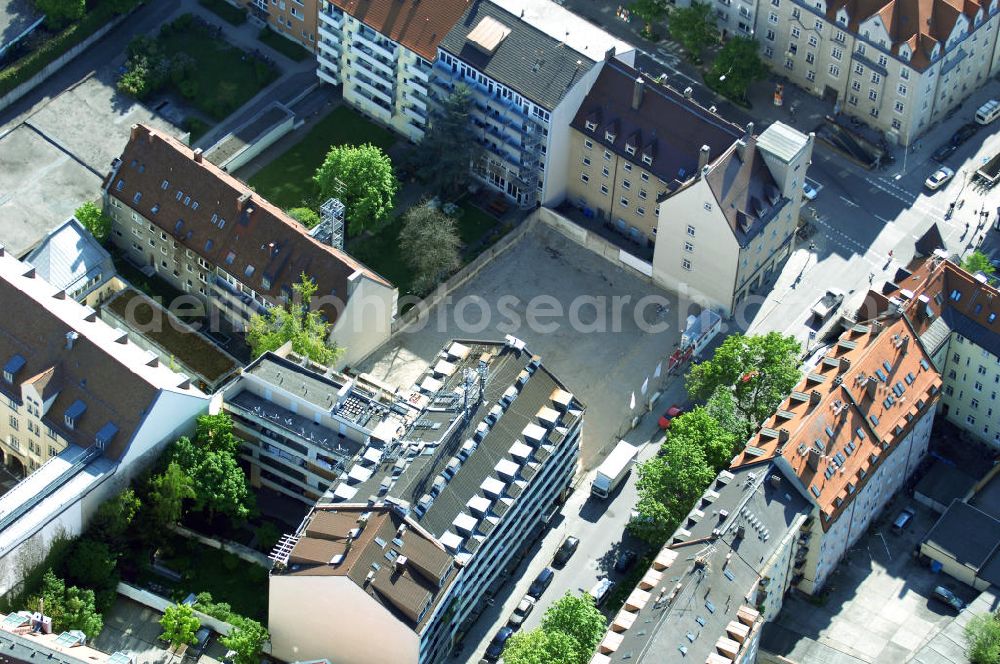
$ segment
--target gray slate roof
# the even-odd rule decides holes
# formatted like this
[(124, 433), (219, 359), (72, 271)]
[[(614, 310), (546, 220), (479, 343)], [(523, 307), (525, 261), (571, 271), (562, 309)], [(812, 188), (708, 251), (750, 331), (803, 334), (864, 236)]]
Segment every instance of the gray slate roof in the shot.
[(941, 461), (937, 461), (922, 479), (917, 483), (916, 492), (927, 497), (940, 505), (947, 506), (951, 504), (954, 499), (962, 500), (976, 483), (976, 479), (956, 468)]
[(1000, 583), (1000, 577), (994, 578), (982, 577), (991, 557), (995, 557), (1000, 547), (1000, 520), (966, 503), (956, 500), (949, 507), (927, 535), (926, 541), (937, 548), (950, 553), (958, 563), (979, 571), (979, 576), (992, 583)]
[(100, 277), (99, 282), (86, 292), (92, 291), (112, 278), (115, 273), (113, 262), (110, 255), (92, 236), (75, 217), (71, 217), (65, 223), (51, 231), (44, 239), (25, 259), (36, 268), (39, 275), (54, 286), (70, 293), (81, 287), (90, 279)]
[[(738, 144), (711, 166), (706, 181), (739, 244), (745, 246), (764, 229), (769, 222), (776, 218), (790, 201), (782, 196), (780, 189), (761, 155), (757, 136), (744, 140), (742, 147)], [(744, 221), (750, 222), (748, 226), (744, 226)]]
[[(495, 80), (511, 88), (542, 107), (551, 110), (557, 106), (571, 86), (592, 67), (595, 61), (566, 46), (560, 41), (525, 23), (515, 16), (486, 0), (473, 0), (459, 22), (452, 28), (439, 47), (464, 61)], [(468, 41), (467, 37), (484, 17), (491, 17), (512, 30), (491, 55), (486, 53)]]

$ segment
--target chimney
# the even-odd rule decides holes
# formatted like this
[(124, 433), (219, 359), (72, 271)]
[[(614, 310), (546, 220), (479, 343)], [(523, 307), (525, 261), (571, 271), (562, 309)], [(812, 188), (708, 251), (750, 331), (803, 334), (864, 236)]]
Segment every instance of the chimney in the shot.
[(708, 164), (710, 157), (710, 147), (707, 145), (702, 145), (699, 152), (698, 173), (701, 174), (703, 170)]
[(814, 447), (810, 447), (807, 462), (808, 467), (817, 472), (819, 465), (822, 455), (820, 451)]
[(689, 86), (684, 89), (683, 93), (685, 98), (690, 99), (692, 98), (693, 92), (693, 88)]
[(616, 54), (616, 50), (614, 46), (613, 46), (607, 50), (604, 55), (604, 61), (610, 61)]
[(632, 101), (632, 110), (638, 110), (642, 102), (644, 89), (644, 81), (642, 77), (637, 77), (634, 82)]
[(839, 365), (839, 373), (844, 374), (850, 369), (851, 363), (850, 359), (846, 358), (840, 358)]
[(132, 124), (130, 128), (130, 140), (134, 140), (138, 137), (139, 133), (139, 124)]
[(821, 396), (820, 392), (816, 390), (812, 390), (810, 393), (810, 405), (815, 405), (819, 404), (821, 400)]
[(203, 150), (200, 148), (194, 149), (193, 156), (195, 163), (201, 163), (202, 161)]
[(406, 565), (408, 559), (407, 556), (399, 555), (395, 561), (395, 571), (398, 573), (404, 573)]
[(71, 350), (75, 341), (79, 336), (76, 331), (70, 331), (65, 334), (66, 342), (66, 349)]
[(753, 136), (753, 132), (755, 127), (753, 122), (748, 122), (746, 126), (746, 131), (745, 138), (748, 139)]
[(784, 443), (789, 440), (790, 434), (788, 429), (783, 427), (783, 428), (779, 429), (778, 433), (778, 437), (779, 443)]
[(738, 156), (741, 161), (745, 161), (745, 153), (747, 144), (746, 140), (742, 138), (736, 141), (736, 151)]
[(237, 212), (242, 212), (251, 198), (251, 192), (246, 191), (238, 198), (237, 203)]

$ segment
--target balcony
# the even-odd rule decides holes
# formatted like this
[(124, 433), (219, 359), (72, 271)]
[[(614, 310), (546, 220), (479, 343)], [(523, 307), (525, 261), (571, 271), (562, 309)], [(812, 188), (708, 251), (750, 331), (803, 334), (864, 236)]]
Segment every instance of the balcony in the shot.
[(329, 63), (339, 69), (342, 55), (341, 46), (340, 42), (323, 37), (318, 42), (320, 52), (319, 59)]
[(429, 92), (428, 88), (428, 84), (424, 81), (414, 77), (412, 77), (407, 79), (407, 84), (414, 90), (420, 94), (426, 96)]
[(383, 57), (395, 63), (397, 47), (396, 45), (379, 41), (377, 36), (373, 34), (369, 34), (370, 30), (365, 30), (363, 25), (362, 29), (355, 33), (358, 40), (365, 46), (373, 50), (375, 54)]
[(358, 89), (367, 93), (365, 96), (370, 99), (380, 101), (379, 105), (391, 112), (394, 102), (392, 92), (387, 86), (378, 83), (366, 77), (362, 74), (357, 74), (351, 77), (351, 81)]
[(425, 114), (428, 110), (428, 105), (427, 100), (423, 98), (418, 94), (414, 93), (411, 89), (404, 94), (404, 99), (413, 106), (421, 111)]
[(394, 61), (390, 58), (384, 58), (376, 54), (373, 50), (357, 41), (351, 45), (351, 54), (355, 56), (357, 62), (363, 61), (372, 66), (368, 69), (374, 68), (376, 75), (394, 82), (396, 74)]
[(432, 68), (428, 67), (423, 67), (415, 63), (407, 66), (407, 71), (415, 77), (424, 82), (425, 84), (429, 82), (431, 71), (432, 73)]
[(329, 84), (334, 85), (340, 85), (341, 81), (333, 69), (321, 64), (317, 69), (317, 74), (320, 79)]
[(320, 11), (319, 14), (321, 28), (325, 25), (331, 29), (340, 32), (343, 30), (344, 22), (344, 16), (343, 12), (329, 10), (331, 11)]
[(262, 313), (266, 312), (266, 307), (248, 294), (242, 292), (238, 287), (234, 286), (216, 274), (213, 279), (210, 293), (224, 306), (245, 317), (252, 313)]
[(312, 420), (275, 405), (253, 393), (242, 391), (227, 401), (227, 407), (237, 412), (247, 427), (277, 442), (293, 449), (302, 449), (301, 458), (307, 456), (307, 449), (303, 445), (312, 445), (330, 452), (335, 457), (347, 461), (357, 450), (359, 445), (339, 436), (337, 432), (316, 423)]
[(325, 39), (338, 44), (341, 44), (343, 40), (343, 33), (340, 31), (332, 29), (326, 24), (322, 22), (319, 22), (318, 27), (321, 41)]
[(421, 128), (427, 125), (427, 115), (413, 106), (407, 105), (404, 109), (404, 113), (410, 118), (418, 123)]

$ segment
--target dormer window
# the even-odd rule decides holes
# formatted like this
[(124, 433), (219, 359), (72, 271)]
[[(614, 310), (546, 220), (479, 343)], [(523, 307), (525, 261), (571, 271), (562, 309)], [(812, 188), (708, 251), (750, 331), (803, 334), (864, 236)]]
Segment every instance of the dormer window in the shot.
[(142, 196), (141, 192), (136, 192), (133, 198), (134, 203), (136, 203), (136, 204), (140, 202)]
[(161, 184), (161, 189), (163, 190), (167, 190), (169, 186), (169, 182), (165, 179)]
[(124, 182), (121, 178), (117, 183), (116, 186), (116, 190), (118, 191), (122, 191), (124, 187)]
[(585, 126), (588, 131), (595, 131), (597, 127), (597, 123), (593, 121), (589, 120), (585, 121)]
[(651, 155), (647, 153), (648, 154), (643, 154), (642, 159), (643, 164), (647, 165), (651, 165), (653, 160), (652, 156)]
[(636, 153), (636, 147), (632, 145), (627, 145), (625, 149), (627, 154), (631, 155), (635, 155)]
[(606, 131), (605, 134), (605, 139), (609, 142), (613, 143), (616, 139), (616, 135), (610, 131)]
[(64, 415), (64, 422), (67, 427), (71, 429), (75, 428), (75, 424), (85, 412), (87, 408), (86, 404), (81, 400), (76, 400), (66, 411)]

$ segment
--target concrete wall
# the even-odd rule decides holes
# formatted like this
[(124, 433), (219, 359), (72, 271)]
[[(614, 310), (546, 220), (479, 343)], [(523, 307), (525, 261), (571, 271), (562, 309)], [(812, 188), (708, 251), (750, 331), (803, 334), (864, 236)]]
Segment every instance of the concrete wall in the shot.
[(58, 71), (82, 52), (129, 16), (125, 14), (114, 18), (82, 42), (73, 47), (47, 65), (38, 73), (0, 98), (0, 112), (18, 100)]
[(954, 557), (925, 540), (920, 546), (920, 554), (940, 563), (942, 567), (941, 571), (951, 577), (980, 591), (986, 590), (992, 584), (979, 578), (975, 570), (969, 566), (959, 563)]
[(603, 237), (584, 228), (553, 210), (546, 208), (539, 208), (529, 219), (535, 218), (538, 223), (544, 224), (558, 231), (563, 235), (607, 260), (613, 264), (624, 269), (640, 279), (649, 282), (653, 279), (654, 270), (652, 265), (626, 252), (618, 246)]
[(66, 506), (58, 516), (47, 523), (35, 533), (0, 557), (0, 596), (12, 591), (18, 591), (28, 573), (43, 562), (55, 540), (78, 537), (83, 532), (83, 517), (82, 500), (78, 500)]
[(290, 662), (307, 660), (334, 659), (340, 664), (414, 664), (418, 662), (419, 640), (415, 632), (392, 615), (388, 609), (371, 597), (351, 579), (345, 576), (298, 576), (281, 574), (269, 576), (268, 627), (271, 634), (272, 656)]
[[(170, 606), (174, 604), (171, 600), (123, 582), (119, 582), (116, 588), (117, 593), (140, 604), (162, 613)], [(198, 618), (202, 625), (208, 627), (222, 636), (227, 636), (233, 628), (231, 624), (195, 610), (194, 615)]]
[(369, 278), (359, 271), (350, 277), (349, 292), (346, 304), (331, 329), (330, 338), (346, 351), (337, 363), (338, 368), (354, 363), (363, 358), (388, 339), (394, 329), (393, 321), (396, 313), (398, 292), (395, 288)]
[[(273, 126), (227, 159), (218, 165), (221, 169), (232, 172), (237, 170), (250, 161), (290, 132), (295, 128), (296, 120), (293, 112), (289, 111), (286, 118)], [(233, 139), (233, 134), (229, 133), (216, 144)]]
[(271, 564), (266, 555), (236, 542), (223, 541), (197, 533), (181, 525), (175, 525), (170, 528), (183, 537), (197, 541), (208, 547), (228, 552), (252, 564), (256, 564), (269, 569)]

